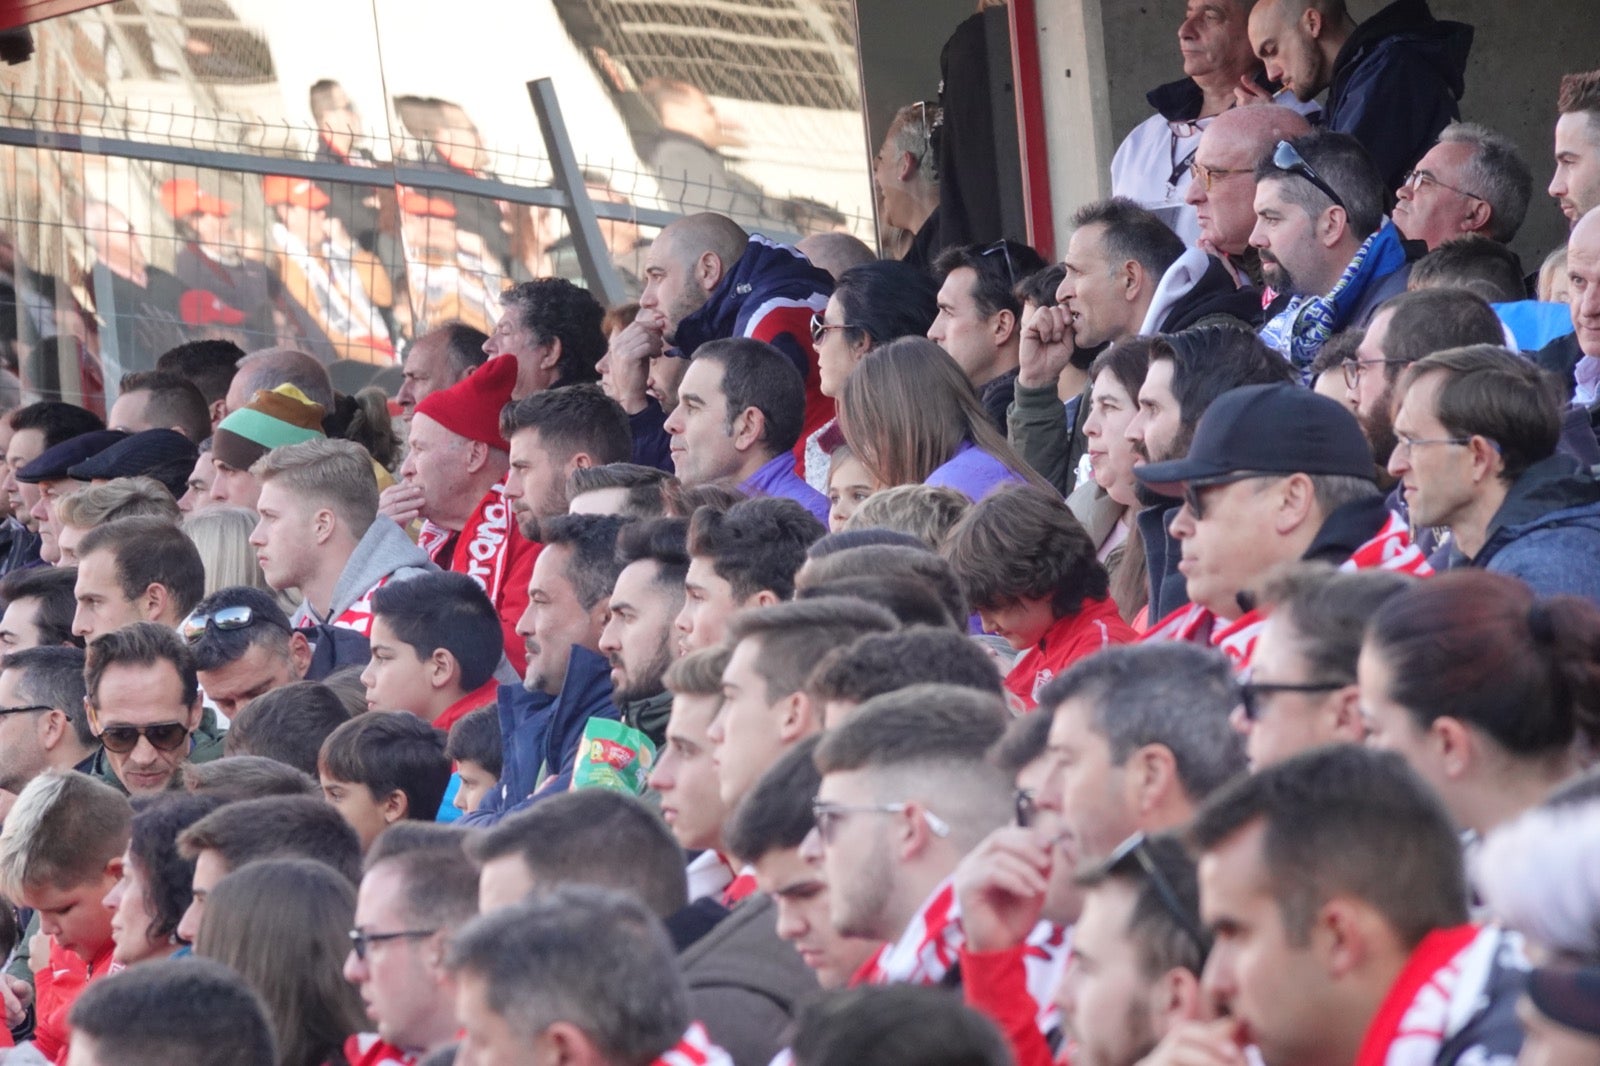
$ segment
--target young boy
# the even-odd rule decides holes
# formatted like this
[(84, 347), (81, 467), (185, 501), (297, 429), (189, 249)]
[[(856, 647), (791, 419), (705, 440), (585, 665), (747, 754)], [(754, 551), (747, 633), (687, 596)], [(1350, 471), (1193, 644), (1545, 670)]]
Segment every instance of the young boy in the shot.
[(501, 628), (493, 603), (474, 580), (461, 573), (431, 573), (403, 582), (390, 582), (372, 594), (371, 660), (361, 675), (366, 688), (368, 710), (385, 712), (406, 711), (446, 732), (468, 712), (496, 702), (495, 671), (501, 659)]
[(406, 714), (365, 714), (342, 725), (326, 739), (318, 756), (318, 775), (324, 796), (359, 835), (363, 855), (381, 832), (391, 824), (404, 819), (434, 821), (452, 773), (444, 751), (445, 735), (419, 718)]
[(1020, 487), (997, 491), (973, 506), (951, 531), (943, 551), (986, 631), (1000, 636), (1022, 654), (1005, 677), (1005, 687), (1028, 711), (1035, 707), (1039, 690), (1076, 660), (1108, 647), (1137, 641), (1139, 635), (1119, 616), (1117, 604), (1109, 595), (1109, 577), (1088, 534), (1062, 501), (1040, 488)]
[[(0, 838), (0, 893), (17, 905), (35, 909), (41, 930), (49, 939), (49, 955), (36, 975), (36, 1047), (50, 1062), (65, 1063), (68, 1055), (68, 1010), (87, 984), (109, 972), (114, 947), (110, 912), (101, 902), (121, 878), (124, 852), (129, 842), (132, 812), (128, 800), (109, 786), (77, 772), (46, 771), (24, 788), (7, 817)], [(7, 1027), (19, 1026), (25, 1015), (15, 978), (7, 977), (4, 998)]]
[(502, 743), (498, 707), (491, 705), (470, 712), (455, 723), (450, 729), (444, 755), (454, 763), (460, 783), (453, 800), (455, 808), (465, 815), (476, 811), (487, 793), (498, 783), (502, 767)]

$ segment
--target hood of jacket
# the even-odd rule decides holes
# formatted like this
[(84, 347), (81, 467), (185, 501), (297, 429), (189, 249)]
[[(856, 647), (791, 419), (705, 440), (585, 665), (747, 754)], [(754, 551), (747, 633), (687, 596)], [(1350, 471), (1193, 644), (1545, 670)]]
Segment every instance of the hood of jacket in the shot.
[(1513, 541), (1535, 530), (1577, 525), (1586, 526), (1600, 532), (1600, 481), (1590, 475), (1578, 461), (1559, 453), (1532, 465), (1514, 482), (1501, 506), (1489, 523), (1483, 547), (1473, 561), (1476, 566), (1486, 565), (1493, 556)]
[(1220, 260), (1197, 249), (1189, 249), (1162, 276), (1141, 328), (1140, 333), (1173, 333), (1197, 325), (1203, 320), (1223, 317), (1232, 318), (1253, 329), (1260, 325), (1262, 316), (1261, 297), (1254, 289), (1237, 287), (1232, 275)]
[(772, 299), (804, 301), (833, 289), (833, 277), (812, 264), (796, 250), (757, 234), (751, 236), (742, 256), (703, 306), (683, 319), (675, 331), (673, 344), (677, 354), (690, 358), (700, 345), (712, 340), (746, 335), (746, 326), (750, 319)]
[(541, 770), (547, 778), (570, 774), (569, 756), (575, 753), (586, 722), (592, 717), (615, 719), (619, 715), (611, 700), (610, 664), (602, 655), (579, 646), (573, 646), (563, 686), (556, 696), (529, 691), (521, 685), (501, 685), (497, 695), (503, 742), (503, 759), (500, 783), (503, 807), (509, 808), (527, 799), (541, 783)]
[(362, 536), (336, 582), (327, 617), (320, 619), (313, 617), (309, 603), (302, 602), (291, 621), (297, 626), (335, 619), (381, 580), (391, 576), (403, 580), (439, 569), (422, 549), (416, 546), (397, 523), (379, 516)]
[[(1395, 0), (1357, 26), (1336, 57), (1329, 96), (1330, 105), (1342, 93), (1342, 85), (1356, 68), (1387, 50), (1404, 50), (1406, 63), (1430, 65), (1459, 101), (1465, 90), (1465, 72), (1474, 34), (1473, 26), (1462, 23), (1436, 19), (1425, 0)], [(1395, 102), (1394, 106), (1403, 106), (1403, 102)]]

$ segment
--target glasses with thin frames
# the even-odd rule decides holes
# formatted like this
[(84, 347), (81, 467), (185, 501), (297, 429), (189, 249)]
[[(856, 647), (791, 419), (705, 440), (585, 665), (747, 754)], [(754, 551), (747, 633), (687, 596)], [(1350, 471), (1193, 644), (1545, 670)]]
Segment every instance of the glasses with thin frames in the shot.
[[(838, 804), (815, 800), (812, 806), (814, 820), (820, 839), (825, 846), (832, 843), (837, 822), (849, 814), (901, 814), (911, 809), (911, 805), (905, 802), (865, 805)], [(921, 814), (930, 831), (937, 837), (947, 837), (951, 831), (950, 825), (932, 812), (922, 809)]]
[(1409, 190), (1414, 193), (1423, 187), (1429, 185), (1437, 186), (1471, 199), (1483, 201), (1485, 198), (1441, 181), (1430, 172), (1423, 170), (1412, 170), (1407, 173), (1402, 180), (1401, 187)]
[(1181, 903), (1176, 891), (1160, 870), (1149, 852), (1147, 835), (1141, 830), (1129, 837), (1113, 851), (1103, 864), (1103, 869), (1109, 872), (1124, 866), (1131, 859), (1137, 863), (1154, 888), (1163, 908), (1198, 948), (1203, 958), (1210, 952), (1210, 941)]
[(1426, 446), (1465, 446), (1471, 443), (1472, 437), (1426, 438), (1418, 438), (1397, 434), (1396, 451), (1402, 450), (1408, 453), (1417, 447)]
[(1260, 720), (1262, 707), (1262, 697), (1269, 697), (1279, 693), (1294, 692), (1310, 694), (1330, 692), (1344, 687), (1344, 682), (1294, 683), (1283, 683), (1253, 682), (1242, 682), (1239, 687), (1240, 701), (1246, 719), (1253, 722)]
[(1251, 173), (1248, 169), (1236, 169), (1211, 168), (1194, 161), (1190, 167), (1190, 173), (1193, 181), (1201, 185), (1206, 192), (1210, 193), (1214, 184), (1218, 179), (1240, 174)]
[(23, 706), (0, 708), (0, 716), (24, 713), (47, 711), (55, 709), (49, 705), (27, 705)]
[(182, 722), (167, 722), (147, 726), (113, 725), (105, 727), (99, 738), (103, 746), (109, 751), (116, 754), (126, 754), (133, 751), (141, 737), (149, 742), (151, 746), (160, 751), (174, 751), (187, 741), (190, 731), (188, 725)]
[(406, 930), (383, 933), (369, 933), (357, 928), (347, 931), (353, 950), (359, 960), (365, 961), (372, 944), (404, 939), (421, 939), (434, 935), (438, 929)]
[(1341, 365), (1345, 382), (1348, 388), (1353, 390), (1358, 388), (1361, 378), (1367, 367), (1373, 366), (1408, 365), (1408, 360), (1382, 358), (1361, 360), (1353, 359), (1345, 360)]
[(1280, 141), (1274, 150), (1272, 157), (1273, 164), (1277, 169), (1303, 177), (1330, 198), (1335, 205), (1349, 212), (1342, 198), (1333, 189), (1310, 165), (1289, 141)]

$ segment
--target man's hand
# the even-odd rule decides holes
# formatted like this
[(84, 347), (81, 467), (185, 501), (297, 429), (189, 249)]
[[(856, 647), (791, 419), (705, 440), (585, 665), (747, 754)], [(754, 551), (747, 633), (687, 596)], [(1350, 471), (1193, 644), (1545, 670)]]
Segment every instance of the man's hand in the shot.
[(1032, 830), (1015, 827), (1003, 827), (995, 831), (963, 859), (953, 877), (968, 947), (975, 951), (1000, 951), (1020, 946), (1040, 920), (1053, 862), (1049, 849), (1038, 842)]
[(1240, 1038), (1242, 1026), (1237, 1019), (1225, 1017), (1209, 1021), (1189, 1021), (1178, 1023), (1138, 1066), (1248, 1066)]
[(650, 360), (661, 355), (664, 347), (663, 333), (666, 323), (664, 316), (651, 309), (642, 309), (634, 322), (619, 332), (611, 342), (606, 355), (614, 397), (628, 414), (636, 414), (645, 409), (649, 400), (646, 390)]
[(26, 1020), (28, 1010), (33, 1003), (34, 989), (27, 982), (15, 977), (7, 975), (0, 982), (0, 999), (3, 999), (7, 1028), (16, 1028)]
[(385, 489), (380, 493), (379, 512), (395, 521), (403, 528), (419, 517), (424, 503), (424, 496), (422, 488), (414, 482), (401, 481)]
[(1067, 367), (1077, 350), (1070, 312), (1063, 306), (1037, 308), (1025, 322), (1020, 341), (1018, 384), (1028, 388), (1054, 387), (1061, 374)]
[(1271, 90), (1261, 87), (1250, 74), (1241, 77), (1239, 83), (1235, 88), (1235, 98), (1238, 106), (1246, 106), (1266, 104), (1271, 104), (1275, 102), (1275, 95)]

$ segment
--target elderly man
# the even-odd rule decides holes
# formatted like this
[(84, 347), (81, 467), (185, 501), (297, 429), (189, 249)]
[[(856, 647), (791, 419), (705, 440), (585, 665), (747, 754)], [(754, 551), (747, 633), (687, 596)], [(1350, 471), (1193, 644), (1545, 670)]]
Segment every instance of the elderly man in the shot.
[(1532, 178), (1528, 165), (1512, 141), (1479, 124), (1452, 123), (1410, 172), (1396, 193), (1398, 201), (1393, 212), (1393, 221), (1407, 239), (1424, 242), (1430, 250), (1451, 239), (1475, 233), (1508, 244), (1523, 223), (1531, 196)]

